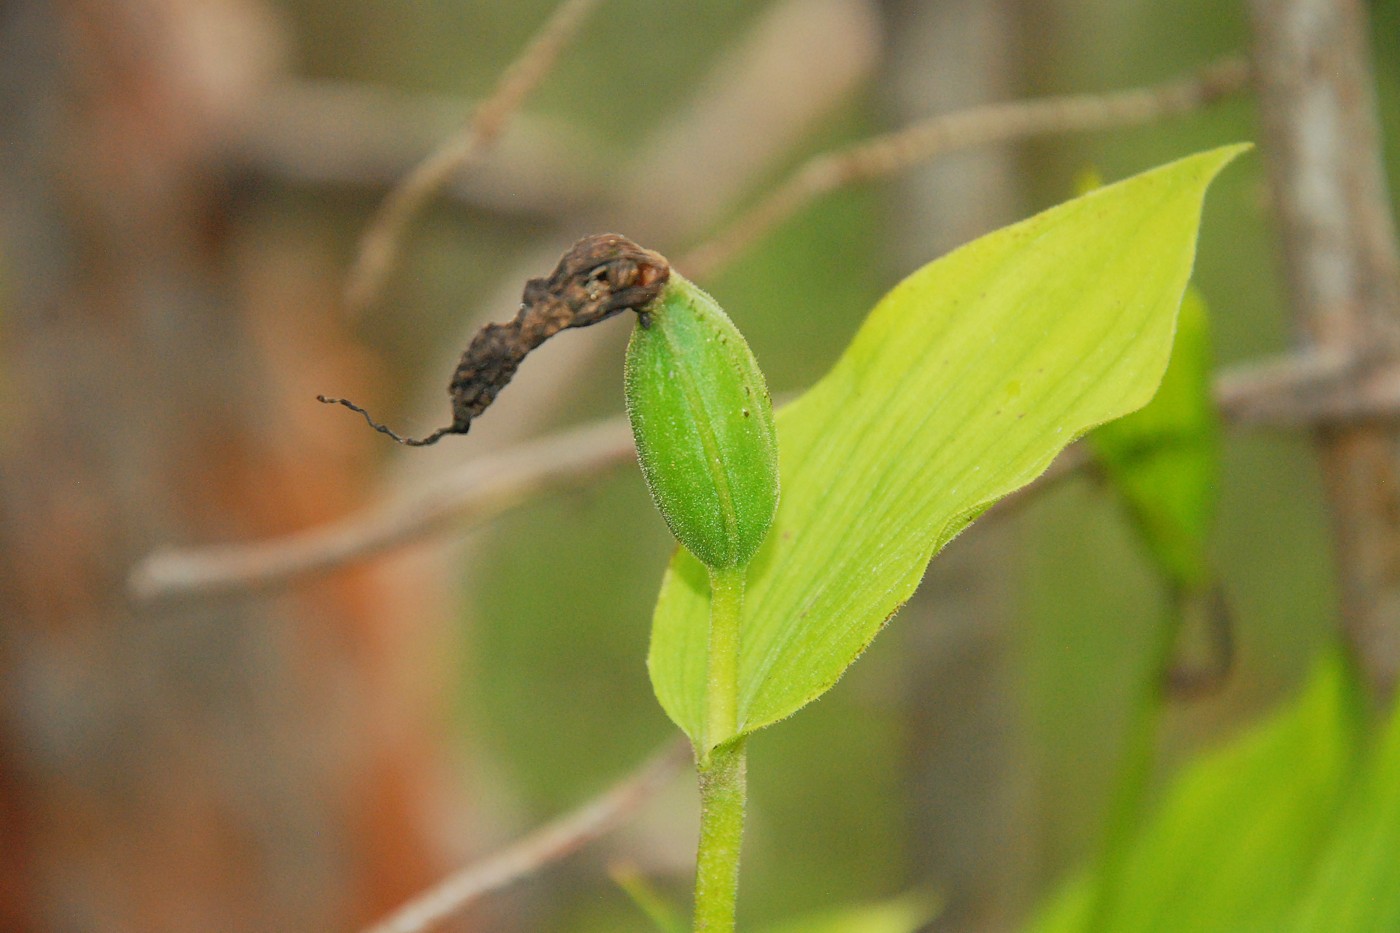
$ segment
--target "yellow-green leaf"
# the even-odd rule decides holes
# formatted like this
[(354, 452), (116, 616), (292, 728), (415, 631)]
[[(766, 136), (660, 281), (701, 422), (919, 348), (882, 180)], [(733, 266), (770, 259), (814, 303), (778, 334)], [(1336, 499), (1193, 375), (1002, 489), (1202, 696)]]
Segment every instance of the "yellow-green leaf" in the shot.
[[(1175, 318), (1192, 267), (1202, 199), (1209, 181), (1244, 147), (1234, 146), (1199, 154), (1096, 191), (975, 241), (914, 273), (880, 302), (831, 372), (778, 417), (779, 462), (784, 492), (773, 527), (750, 567), (741, 634), (739, 728), (746, 733), (789, 715), (829, 688), (912, 593), (932, 555), (990, 504), (1034, 479), (1065, 445), (1092, 427), (1142, 406), (1152, 395), (1167, 364)], [(666, 574), (655, 614), (649, 664), (655, 692), (671, 718), (695, 740), (703, 731), (708, 584), (704, 568), (687, 553), (678, 553)]]

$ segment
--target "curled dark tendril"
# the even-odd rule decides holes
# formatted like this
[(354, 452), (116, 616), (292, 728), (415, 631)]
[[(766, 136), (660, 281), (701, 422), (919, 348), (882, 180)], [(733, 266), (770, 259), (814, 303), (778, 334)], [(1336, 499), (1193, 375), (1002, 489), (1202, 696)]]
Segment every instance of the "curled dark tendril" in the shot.
[(590, 326), (629, 309), (637, 313), (642, 327), (650, 326), (649, 308), (668, 280), (671, 268), (664, 257), (614, 233), (585, 237), (569, 249), (549, 276), (527, 281), (519, 313), (510, 322), (486, 324), (475, 336), (463, 354), (449, 386), (454, 421), (422, 438), (406, 438), (373, 419), (365, 409), (345, 399), (316, 396), (321, 403), (342, 405), (362, 415), (372, 428), (407, 446), (430, 446), (448, 434), (468, 434), (472, 420), (486, 410), (510, 381), (527, 354), (562, 329)]

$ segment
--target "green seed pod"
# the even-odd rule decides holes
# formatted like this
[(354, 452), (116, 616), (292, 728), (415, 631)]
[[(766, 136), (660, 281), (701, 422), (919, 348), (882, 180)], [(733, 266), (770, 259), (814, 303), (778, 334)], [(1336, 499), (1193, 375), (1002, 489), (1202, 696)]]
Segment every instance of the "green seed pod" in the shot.
[(779, 492), (776, 435), (770, 397), (757, 362), (741, 334), (712, 298), (673, 270), (666, 286), (635, 327), (626, 356), (625, 393), (641, 466), (653, 499), (675, 537), (709, 568), (730, 568), (746, 564), (758, 550), (775, 516)]

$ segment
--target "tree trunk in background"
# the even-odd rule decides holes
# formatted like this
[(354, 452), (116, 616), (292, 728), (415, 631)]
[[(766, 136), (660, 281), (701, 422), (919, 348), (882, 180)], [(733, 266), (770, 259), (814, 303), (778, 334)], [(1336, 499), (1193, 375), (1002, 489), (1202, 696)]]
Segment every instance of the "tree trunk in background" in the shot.
[(339, 419), (317, 419), (311, 393), (338, 382), (356, 358), (338, 340), (325, 277), (268, 247), (238, 249), (227, 197), (211, 167), (222, 138), (276, 60), (277, 33), (249, 0), (19, 0), (0, 7), (0, 466), (0, 923), (7, 931), (332, 930), (365, 920), (422, 886), (434, 872), (425, 833), (434, 766), (423, 724), (437, 698), (436, 664), (414, 665), (405, 648), (425, 633), (384, 627), (414, 609), (369, 573), (347, 573), (297, 598), (134, 608), (123, 593), (129, 565), (158, 545), (262, 536), (329, 518), (354, 502), (347, 461), (362, 460), (370, 435)]
[[(1367, 8), (1360, 0), (1252, 0), (1254, 48), (1263, 141), (1295, 324), (1305, 347), (1354, 359), (1359, 369), (1392, 365), (1400, 351), (1400, 252), (1382, 158)], [(1317, 435), (1332, 520), (1343, 634), (1374, 699), (1386, 707), (1400, 677), (1400, 442), (1393, 427), (1378, 424), (1328, 428)]]
[[(1006, 633), (1012, 609), (1014, 532), (1011, 522), (983, 521), (932, 562), (923, 586), (901, 619), (908, 668), (910, 849), (915, 880), (935, 884), (949, 900), (935, 927), (942, 932), (1009, 929), (1019, 912), (1031, 846), (1026, 838), (1028, 790), (1022, 769), (1018, 769), (1017, 706)], [(1016, 95), (1015, 33), (1012, 8), (997, 0), (893, 0), (887, 3), (890, 41), (887, 78), (896, 123), (980, 103), (1010, 99)], [(898, 269), (909, 270), (1019, 216), (1013, 154), (1004, 147), (953, 154), (900, 180), (893, 240)]]

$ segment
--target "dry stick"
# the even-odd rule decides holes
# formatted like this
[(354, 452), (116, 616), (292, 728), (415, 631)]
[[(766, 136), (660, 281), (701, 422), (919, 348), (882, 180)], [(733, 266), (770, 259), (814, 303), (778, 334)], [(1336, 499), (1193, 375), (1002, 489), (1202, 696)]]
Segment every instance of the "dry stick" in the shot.
[(1048, 134), (1138, 125), (1195, 110), (1245, 87), (1249, 68), (1242, 58), (1229, 58), (1208, 66), (1192, 76), (1150, 87), (1105, 94), (1070, 95), (981, 106), (932, 118), (846, 148), (814, 156), (771, 193), (710, 240), (697, 247), (675, 264), (692, 278), (704, 278), (749, 248), (754, 242), (815, 198), (846, 186), (895, 174), (950, 151)]
[(148, 599), (233, 593), (283, 584), (309, 574), (322, 572), (412, 541), (450, 523), (469, 526), (483, 523), (547, 490), (576, 484), (612, 466), (634, 460), (635, 452), (629, 425), (624, 418), (616, 418), (516, 445), (497, 454), (481, 457), (405, 496), (389, 500), (333, 522), (284, 537), (253, 544), (228, 545), (157, 552), (138, 564), (130, 576), (130, 588), (137, 598)]
[[(1400, 242), (1391, 212), (1378, 119), (1367, 10), (1360, 0), (1254, 0), (1250, 3), (1263, 140), (1294, 320), (1306, 344), (1321, 352), (1354, 357), (1363, 373), (1393, 369), (1400, 358)], [(1343, 634), (1374, 699), (1386, 704), (1400, 677), (1400, 583), (1395, 556), (1400, 547), (1400, 441), (1391, 425), (1330, 425), (1317, 433), (1324, 482), (1331, 512)]]
[(406, 226), (430, 198), (451, 181), (454, 175), (487, 152), (500, 136), (511, 116), (550, 71), (560, 53), (568, 44), (599, 0), (563, 0), (521, 53), (504, 72), (492, 94), (476, 109), (466, 127), (423, 160), (386, 198), (365, 231), (346, 288), (346, 303), (352, 314), (364, 311), (376, 298), (397, 261)]
[(671, 742), (623, 780), (575, 810), (543, 826), (500, 851), (452, 875), (417, 896), (371, 928), (365, 933), (422, 933), (491, 892), (496, 891), (573, 852), (608, 832), (666, 786), (691, 760), (690, 744), (683, 739)]

